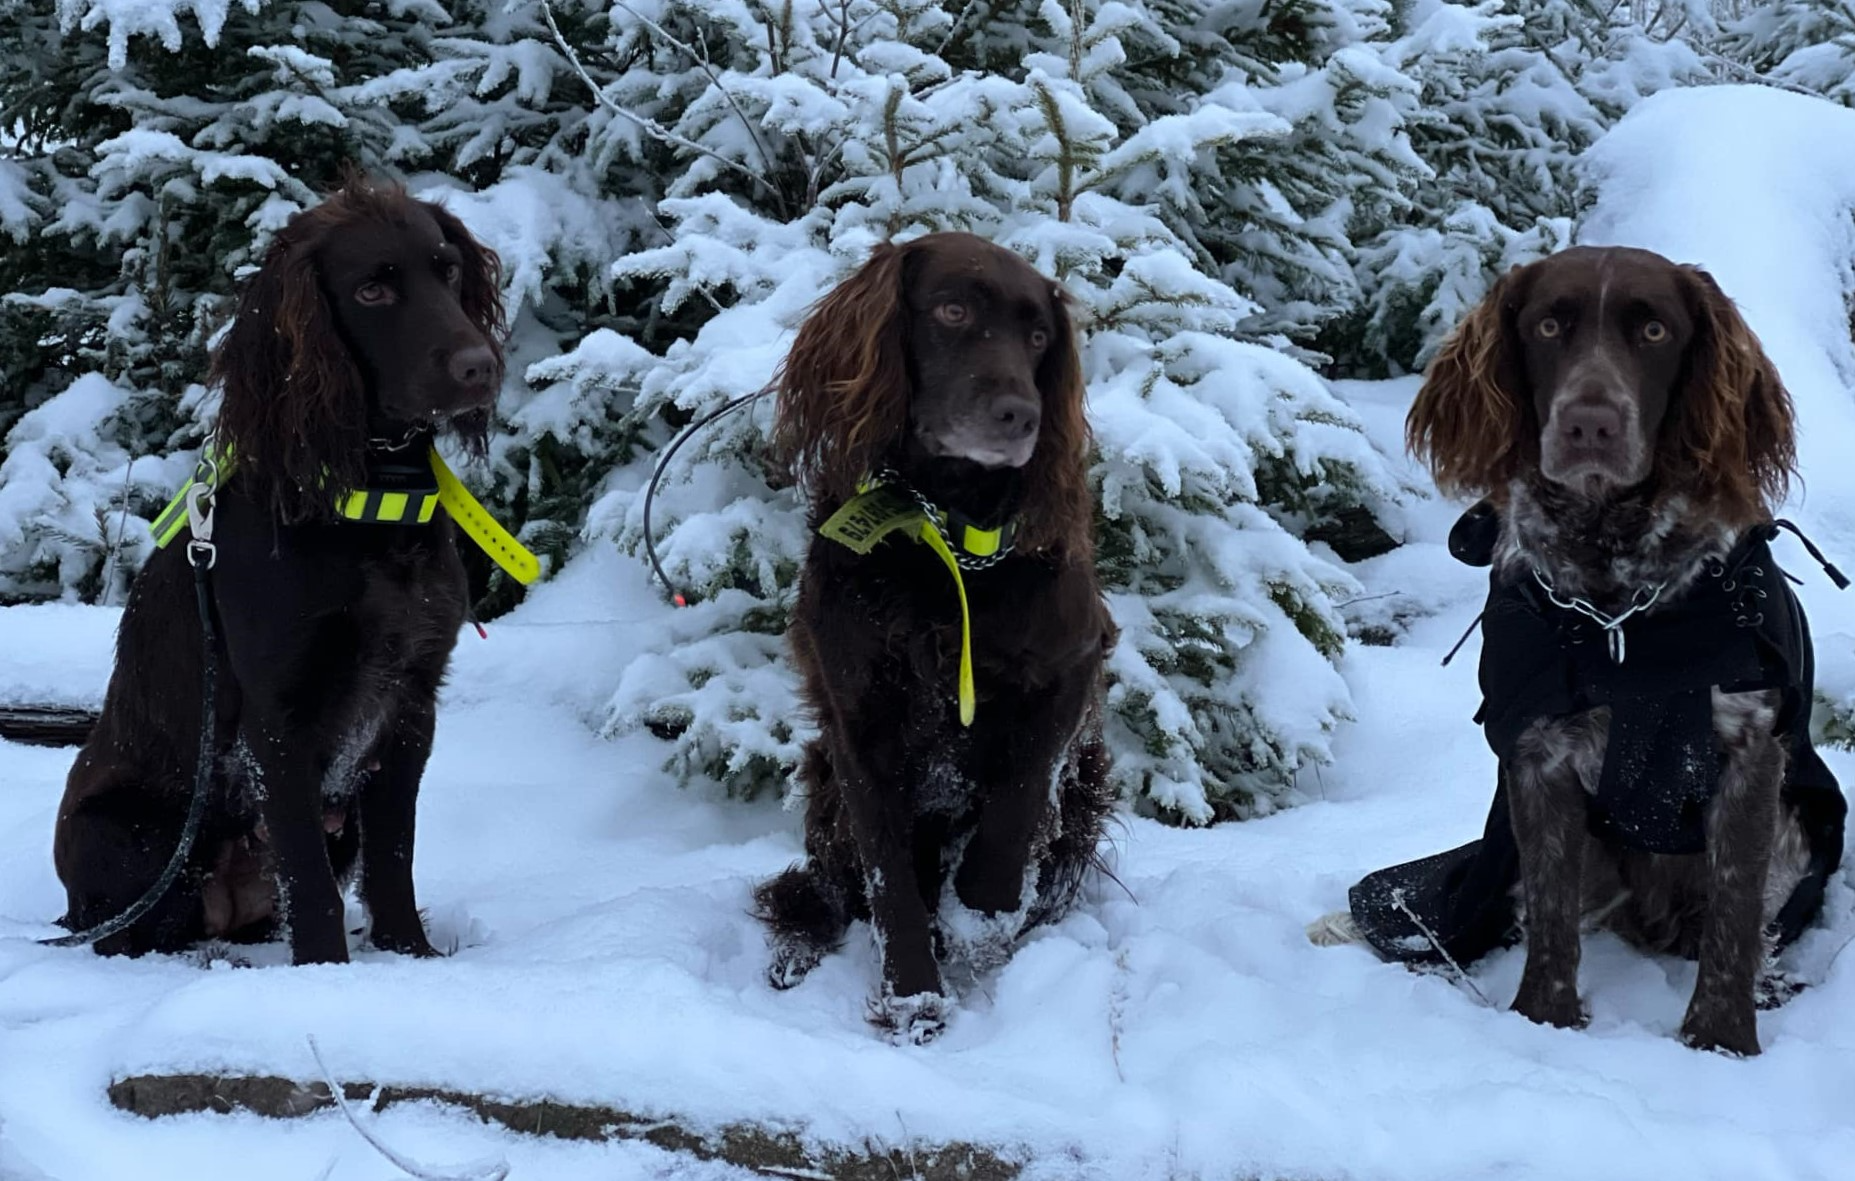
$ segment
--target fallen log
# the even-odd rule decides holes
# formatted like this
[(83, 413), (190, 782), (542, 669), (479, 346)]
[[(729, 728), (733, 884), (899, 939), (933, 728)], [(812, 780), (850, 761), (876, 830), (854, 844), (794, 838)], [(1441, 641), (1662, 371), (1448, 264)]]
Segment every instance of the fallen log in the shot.
[(24, 744), (44, 746), (79, 746), (86, 740), (98, 717), (94, 711), (74, 707), (56, 706), (13, 705), (0, 707), (0, 738)]
[[(672, 1117), (639, 1114), (610, 1107), (539, 1100), (511, 1100), (447, 1089), (348, 1082), (341, 1084), (346, 1100), (378, 1112), (399, 1103), (433, 1102), (460, 1108), (512, 1131), (580, 1141), (638, 1140), (703, 1159), (723, 1162), (771, 1177), (828, 1181), (1013, 1181), (1023, 1165), (991, 1148), (965, 1143), (893, 1146), (869, 1143), (859, 1147), (812, 1143), (797, 1133), (752, 1123), (736, 1123), (701, 1131)], [(278, 1118), (300, 1117), (335, 1106), (328, 1085), (273, 1076), (136, 1075), (113, 1082), (107, 1094), (116, 1108), (150, 1118), (176, 1114), (248, 1112)]]

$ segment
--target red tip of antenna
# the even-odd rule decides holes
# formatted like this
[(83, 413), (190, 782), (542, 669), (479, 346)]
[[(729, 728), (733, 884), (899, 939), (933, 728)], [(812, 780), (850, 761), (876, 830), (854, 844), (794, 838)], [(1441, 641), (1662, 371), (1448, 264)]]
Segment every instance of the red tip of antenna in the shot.
[(482, 624), (473, 620), (472, 624), (481, 639), (487, 639), (487, 632)]
[(673, 594), (673, 601), (676, 606), (681, 607), (688, 606), (685, 597), (680, 593)]

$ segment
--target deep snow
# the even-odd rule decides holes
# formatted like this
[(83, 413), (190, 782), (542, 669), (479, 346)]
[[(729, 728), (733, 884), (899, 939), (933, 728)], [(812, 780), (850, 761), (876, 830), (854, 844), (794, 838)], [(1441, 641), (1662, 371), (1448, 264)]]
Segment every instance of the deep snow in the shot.
[[(1317, 801), (1262, 820), (1189, 832), (1131, 819), (1115, 834), (1118, 886), (1105, 882), (962, 1002), (941, 1042), (901, 1049), (877, 1040), (861, 1018), (875, 963), (863, 933), (790, 994), (763, 985), (764, 944), (747, 912), (749, 883), (798, 855), (796, 814), (671, 787), (648, 735), (604, 741), (593, 733), (617, 673), (665, 621), (637, 563), (604, 550), (582, 556), (510, 619), (462, 640), (421, 807), (418, 883), (446, 961), (417, 963), (367, 951), (348, 967), (284, 968), (281, 947), (249, 952), (249, 970), (177, 957), (118, 962), (29, 944), (62, 905), (47, 849), (69, 751), (0, 747), (0, 1179), (384, 1178), (395, 1174), (332, 1113), (294, 1122), (198, 1115), (151, 1122), (113, 1112), (102, 1094), (112, 1076), (159, 1068), (313, 1075), (308, 1034), (339, 1076), (600, 1103), (718, 1123), (747, 1117), (798, 1125), (829, 1141), (979, 1140), (1024, 1153), (1029, 1178), (1773, 1178), (1848, 1178), (1855, 1167), (1855, 953), (1855, 890), (1836, 880), (1825, 923), (1790, 952), (1789, 966), (1813, 987), (1760, 1021), (1765, 1055), (1743, 1062), (1686, 1050), (1674, 1038), (1695, 970), (1590, 937), (1583, 981), (1594, 1019), (1582, 1033), (1540, 1029), (1504, 1011), (1520, 975), (1517, 950), (1490, 956), (1473, 974), (1496, 1008), (1446, 978), (1379, 963), (1361, 948), (1315, 949), (1302, 930), (1366, 870), (1450, 846), (1479, 832), (1493, 763), (1475, 727), (1474, 641), (1448, 670), (1437, 661), (1474, 614), (1484, 580), (1448, 559), (1440, 542), (1458, 507), (1434, 499), (1410, 506), (1411, 545), (1354, 569), (1368, 590), (1355, 612), (1408, 627), (1394, 647), (1353, 647), (1342, 661), (1357, 715), (1307, 789)], [(1640, 244), (1709, 266), (1763, 337), (1799, 402), (1807, 492), (1793, 514), (1833, 557), (1855, 564), (1855, 368), (1845, 307), (1855, 249), (1855, 171), (1827, 148), (1855, 138), (1855, 113), (1772, 91), (1671, 92), (1646, 101), (1590, 156), (1599, 202), (1582, 239)], [(394, 1145), (435, 1165), (505, 1154), (516, 1178), (744, 1177), (635, 1145), (569, 1145), (510, 1134), (434, 1108), (393, 1109), (375, 1124)], [(0, 698), (96, 700), (107, 672), (113, 613), (101, 608), (0, 609)], [(1792, 542), (1779, 555), (1804, 581), (1826, 687), (1855, 690), (1855, 596), (1837, 596)], [(1381, 445), (1394, 452), (1414, 381), (1344, 387)], [(1830, 751), (1838, 775), (1855, 780), (1855, 757)]]

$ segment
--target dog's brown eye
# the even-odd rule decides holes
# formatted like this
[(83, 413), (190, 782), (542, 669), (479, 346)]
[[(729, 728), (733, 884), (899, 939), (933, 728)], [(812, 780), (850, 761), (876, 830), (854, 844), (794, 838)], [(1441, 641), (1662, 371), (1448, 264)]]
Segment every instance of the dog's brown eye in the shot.
[(1657, 320), (1649, 320), (1643, 324), (1641, 331), (1643, 339), (1647, 342), (1653, 344), (1660, 343), (1666, 340), (1669, 334), (1665, 325)]
[(1563, 329), (1560, 324), (1555, 318), (1547, 317), (1539, 321), (1536, 327), (1537, 334), (1544, 339), (1553, 339), (1558, 337)]
[(1043, 329), (1034, 329), (1030, 335), (1030, 342), (1033, 348), (1042, 349), (1049, 343), (1049, 333)]
[(952, 327), (959, 327), (964, 325), (969, 317), (968, 309), (962, 304), (950, 302), (937, 306), (934, 311), (936, 318), (946, 325)]
[(359, 286), (355, 291), (354, 296), (357, 301), (365, 305), (378, 305), (390, 303), (395, 298), (392, 289), (382, 283), (370, 281)]
[(456, 263), (451, 263), (446, 265), (444, 273), (444, 279), (447, 284), (454, 285), (460, 281), (461, 277), (461, 266)]

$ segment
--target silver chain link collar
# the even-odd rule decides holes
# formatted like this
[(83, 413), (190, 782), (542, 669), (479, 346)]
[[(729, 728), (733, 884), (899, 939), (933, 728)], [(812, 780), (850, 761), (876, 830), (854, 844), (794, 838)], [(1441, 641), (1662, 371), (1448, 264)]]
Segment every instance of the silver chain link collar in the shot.
[(1586, 600), (1575, 596), (1562, 596), (1543, 571), (1534, 567), (1533, 575), (1552, 603), (1560, 608), (1583, 614), (1599, 624), (1606, 636), (1609, 655), (1614, 664), (1623, 665), (1626, 655), (1626, 643), (1623, 625), (1634, 616), (1648, 609), (1656, 603), (1666, 586), (1665, 582), (1649, 587), (1640, 587), (1632, 595), (1630, 606), (1614, 616), (1605, 613)]
[[(876, 482), (881, 485), (894, 487), (912, 497), (927, 516), (945, 536), (949, 533), (949, 514), (934, 503), (891, 467), (885, 467), (876, 472)], [(1010, 539), (1002, 538), (999, 549), (989, 555), (981, 556), (969, 554), (963, 547), (959, 538), (948, 537), (956, 562), (963, 570), (974, 571), (984, 570), (996, 565), (1009, 556), (1015, 545), (1015, 533)]]

